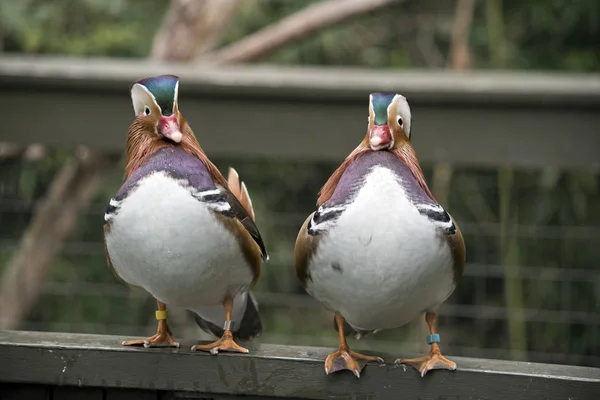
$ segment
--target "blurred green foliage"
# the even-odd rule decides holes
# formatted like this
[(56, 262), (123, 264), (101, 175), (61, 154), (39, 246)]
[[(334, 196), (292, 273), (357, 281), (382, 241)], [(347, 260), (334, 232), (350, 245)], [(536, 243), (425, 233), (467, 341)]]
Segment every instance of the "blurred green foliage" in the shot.
[[(41, 53), (98, 56), (143, 57), (148, 54), (155, 33), (161, 23), (169, 4), (169, 0), (0, 0), (0, 46), (7, 52)], [(454, 2), (434, 0), (408, 0), (348, 21), (287, 46), (262, 60), (282, 64), (353, 65), (375, 67), (429, 67), (437, 56), (445, 59), (449, 48), (450, 31), (454, 15)], [(502, 4), (508, 68), (525, 69), (596, 71), (600, 65), (600, 52), (596, 49), (600, 39), (600, 3), (594, 0), (503, 0)], [(243, 4), (225, 32), (222, 44), (230, 43), (316, 1), (260, 0), (243, 0)], [(485, 1), (479, 1), (476, 8), (470, 40), (475, 68), (495, 67), (489, 54)], [(436, 56), (427, 56), (432, 51)]]
[(23, 0), (16, 1), (7, 0), (0, 0), (0, 22), (4, 51), (9, 52), (64, 54), (79, 56), (93, 56), (144, 57), (149, 51), (155, 33), (169, 4), (168, 0), (157, 1), (131, 0)]
[[(447, 205), (463, 229), (468, 248), (468, 262), (476, 266), (517, 264), (523, 273), (530, 266), (572, 270), (590, 270), (597, 277), (600, 253), (596, 242), (584, 232), (600, 228), (600, 180), (598, 174), (584, 171), (570, 172), (548, 168), (538, 171), (508, 171), (509, 181), (499, 179), (500, 171), (456, 168)], [(258, 223), (272, 257), (257, 288), (265, 327), (264, 342), (336, 345), (336, 334), (331, 328), (331, 315), (319, 308), (307, 309), (276, 298), (269, 300), (265, 296), (303, 294), (292, 271), (292, 250), (298, 228), (313, 209), (317, 191), (341, 159), (327, 163), (246, 159), (215, 159), (222, 171), (233, 164), (247, 183), (257, 212)], [(0, 0), (0, 43), (5, 52), (60, 54), (83, 56), (146, 57), (168, 6), (168, 0)], [(33, 311), (24, 327), (28, 329), (71, 330), (142, 335), (152, 330), (139, 328), (152, 323), (153, 300), (142, 294), (131, 294), (109, 273), (104, 261), (101, 227), (105, 204), (121, 184), (122, 171), (114, 171), (88, 211), (81, 216), (77, 231), (53, 267), (51, 278), (38, 307)], [(377, 68), (445, 68), (455, 2), (409, 0), (344, 23), (290, 45), (258, 61), (281, 64), (363, 66)], [(503, 0), (502, 5), (504, 65), (510, 69), (597, 71), (600, 65), (600, 3), (596, 0)], [(546, 353), (545, 361), (598, 364), (599, 345), (600, 327), (593, 323), (549, 321), (526, 322), (523, 332), (511, 332), (504, 318), (455, 317), (444, 317), (441, 323), (445, 343), (452, 343), (455, 354), (511, 357), (505, 350), (515, 346), (516, 334), (533, 356)], [(53, 150), (39, 162), (31, 163), (18, 159), (0, 161), (0, 270), (6, 265), (15, 244), (29, 222), (33, 204), (45, 193), (50, 181), (69, 156), (65, 151)], [(520, 307), (573, 313), (600, 310), (600, 282), (596, 278), (581, 282), (542, 277), (524, 280), (517, 296)], [(223, 36), (222, 45), (233, 42), (315, 1), (246, 0)], [(503, 307), (507, 296), (503, 275), (489, 277), (465, 276), (449, 303), (455, 304)], [(474, 68), (499, 68), (491, 47), (484, 0), (477, 3), (470, 41)], [(406, 349), (415, 351), (414, 344), (400, 342), (411, 337), (422, 343), (422, 337), (411, 333), (415, 327), (385, 332), (358, 345), (397, 353)], [(497, 227), (502, 225), (509, 240), (501, 241)], [(426, 176), (430, 182), (433, 166), (425, 165)], [(506, 253), (514, 254), (509, 263), (505, 263)]]

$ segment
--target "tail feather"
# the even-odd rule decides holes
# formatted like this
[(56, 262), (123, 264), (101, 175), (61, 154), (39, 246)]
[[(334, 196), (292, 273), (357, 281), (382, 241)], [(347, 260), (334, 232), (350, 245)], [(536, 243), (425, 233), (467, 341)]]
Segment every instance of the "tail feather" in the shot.
[(250, 340), (261, 335), (262, 331), (262, 324), (258, 309), (258, 304), (252, 292), (248, 292), (248, 300), (246, 306), (246, 310), (239, 329), (236, 333), (238, 338), (245, 341)]
[(234, 168), (230, 167), (228, 174), (228, 179), (227, 179), (229, 188), (232, 193), (240, 202), (240, 203), (248, 213), (253, 221), (255, 221), (255, 216), (251, 199), (245, 183), (241, 181), (237, 172)]
[[(247, 341), (259, 336), (262, 332), (262, 324), (258, 310), (258, 303), (251, 292), (237, 294), (234, 303), (232, 333), (235, 339)], [(221, 337), (224, 332), (223, 328), (224, 322), (224, 314), (221, 308), (210, 307), (201, 309), (193, 312), (195, 321), (200, 328), (206, 332), (210, 332), (217, 337)], [(242, 315), (242, 310), (238, 309), (245, 303), (245, 308)]]
[(210, 321), (201, 317), (201, 316), (194, 312), (192, 312), (196, 323), (203, 331), (210, 333), (219, 338), (223, 335), (224, 331), (222, 327), (217, 325)]

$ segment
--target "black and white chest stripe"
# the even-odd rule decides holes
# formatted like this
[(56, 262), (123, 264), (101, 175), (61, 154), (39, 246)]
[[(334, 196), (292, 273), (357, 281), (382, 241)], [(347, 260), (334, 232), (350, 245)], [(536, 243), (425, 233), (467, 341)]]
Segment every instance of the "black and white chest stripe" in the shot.
[[(223, 193), (223, 188), (218, 185), (216, 187), (203, 190), (199, 190), (189, 184), (189, 182), (185, 179), (177, 179), (177, 181), (183, 188), (187, 189), (192, 197), (206, 205), (211, 210), (219, 213), (227, 217), (233, 218), (235, 215), (230, 204), (226, 199)], [(111, 199), (105, 213), (104, 218), (106, 224), (116, 217), (123, 202), (127, 197), (120, 199), (116, 198), (111, 198)]]
[(414, 203), (415, 207), (416, 207), (420, 214), (426, 217), (438, 228), (442, 230), (447, 234), (453, 234), (456, 232), (456, 228), (449, 214), (445, 211), (441, 205), (434, 203)]
[(223, 215), (231, 218), (235, 217), (235, 213), (233, 211), (230, 203), (226, 199), (224, 195), (224, 188), (217, 184), (216, 188), (201, 191), (187, 185), (187, 187), (192, 197), (205, 204), (210, 209)]
[(334, 205), (336, 206), (326, 207), (322, 204), (313, 215), (307, 227), (308, 235), (315, 236), (324, 231), (326, 231), (333, 226), (334, 226), (340, 216), (347, 208), (347, 204)]
[[(307, 227), (309, 235), (314, 236), (331, 228), (337, 221), (341, 215), (347, 208), (347, 204), (343, 204), (329, 207), (320, 206), (314, 214)], [(449, 214), (445, 211), (441, 205), (428, 203), (413, 203), (415, 207), (421, 215), (425, 217), (437, 227), (442, 230), (447, 234), (456, 234), (456, 228)]]
[(122, 201), (116, 200), (115, 198), (111, 198), (108, 206), (104, 215), (104, 219), (105, 223), (109, 222), (116, 216), (121, 205)]

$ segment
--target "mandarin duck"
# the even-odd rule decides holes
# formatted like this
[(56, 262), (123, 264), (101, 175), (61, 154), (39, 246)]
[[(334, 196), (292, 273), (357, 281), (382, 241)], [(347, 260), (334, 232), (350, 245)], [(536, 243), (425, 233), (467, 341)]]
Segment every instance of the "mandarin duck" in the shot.
[(167, 323), (167, 304), (192, 311), (199, 327), (221, 338), (213, 343), (193, 346), (193, 350), (208, 351), (213, 354), (223, 351), (248, 353), (247, 349), (238, 345), (235, 340), (248, 340), (260, 334), (262, 327), (257, 304), (249, 288), (259, 279), (263, 261), (268, 258), (264, 243), (254, 220), (254, 213), (247, 189), (234, 170), (230, 169), (227, 181), (203, 151), (187, 121), (179, 110), (178, 101), (179, 78), (170, 74), (137, 80), (132, 86), (131, 95), (135, 118), (129, 129), (126, 144), (126, 162), (124, 183), (109, 203), (104, 219), (105, 251), (108, 265), (118, 279), (132, 286), (144, 289), (157, 300), (158, 333), (144, 340), (125, 341), (122, 345), (165, 346), (179, 347)]
[(453, 292), (462, 273), (465, 262), (465, 245), (457, 224), (435, 199), (427, 185), (410, 140), (411, 130), (411, 111), (406, 99), (402, 94), (370, 94), (368, 128), (365, 138), (331, 176), (320, 191), (316, 211), (309, 215), (300, 230), (295, 245), (295, 272), (305, 290), (334, 314), (334, 327), (339, 331), (339, 349), (324, 360), (326, 374), (345, 369), (351, 370), (358, 378), (367, 361), (383, 361), (379, 358), (350, 351), (345, 336), (354, 332), (358, 338), (378, 330), (403, 326), (424, 313), (429, 330), (426, 342), (431, 345), (430, 353), (422, 358), (398, 359), (396, 363), (411, 365), (424, 376), (431, 369), (456, 369), (456, 364), (441, 355), (436, 324), (436, 310)]

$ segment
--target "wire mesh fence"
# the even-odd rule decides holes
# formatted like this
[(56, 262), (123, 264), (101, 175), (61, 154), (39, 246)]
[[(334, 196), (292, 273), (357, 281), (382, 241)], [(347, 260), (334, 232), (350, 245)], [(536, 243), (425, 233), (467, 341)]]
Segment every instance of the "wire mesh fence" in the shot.
[[(600, 211), (599, 174), (584, 172), (554, 172), (553, 179), (548, 178), (549, 171), (513, 171), (514, 179), (511, 185), (503, 186), (498, 178), (499, 171), (456, 168), (447, 184), (450, 189), (446, 205), (460, 225), (467, 245), (467, 267), (457, 289), (439, 311), (443, 350), (445, 354), (596, 366), (600, 366), (600, 270), (598, 266), (600, 259)], [(233, 164), (248, 185), (257, 212), (257, 222), (270, 253), (270, 261), (264, 265), (262, 278), (255, 288), (265, 331), (258, 341), (283, 344), (337, 346), (337, 335), (333, 328), (331, 315), (303, 291), (296, 279), (293, 264), (293, 244), (299, 228), (313, 208), (318, 189), (335, 167), (335, 163), (313, 163), (281, 160), (221, 160), (214, 160), (222, 170)], [(92, 204), (80, 214), (77, 228), (49, 269), (36, 305), (21, 323), (18, 329), (111, 334), (122, 336), (152, 334), (155, 328), (155, 301), (142, 291), (130, 289), (116, 280), (106, 266), (102, 238), (103, 215), (109, 198), (120, 185), (121, 171), (116, 166)], [(8, 265), (47, 185), (60, 164), (42, 161), (34, 164), (14, 163), (0, 165), (0, 271)], [(350, 344), (357, 348), (385, 351), (396, 355), (426, 351), (424, 320), (417, 320), (405, 327), (381, 332)], [(170, 320), (176, 337), (208, 339), (185, 310), (171, 309)], [(502, 197), (508, 197), (508, 212), (500, 207)], [(429, 179), (435, 166), (429, 165), (424, 168)]]

